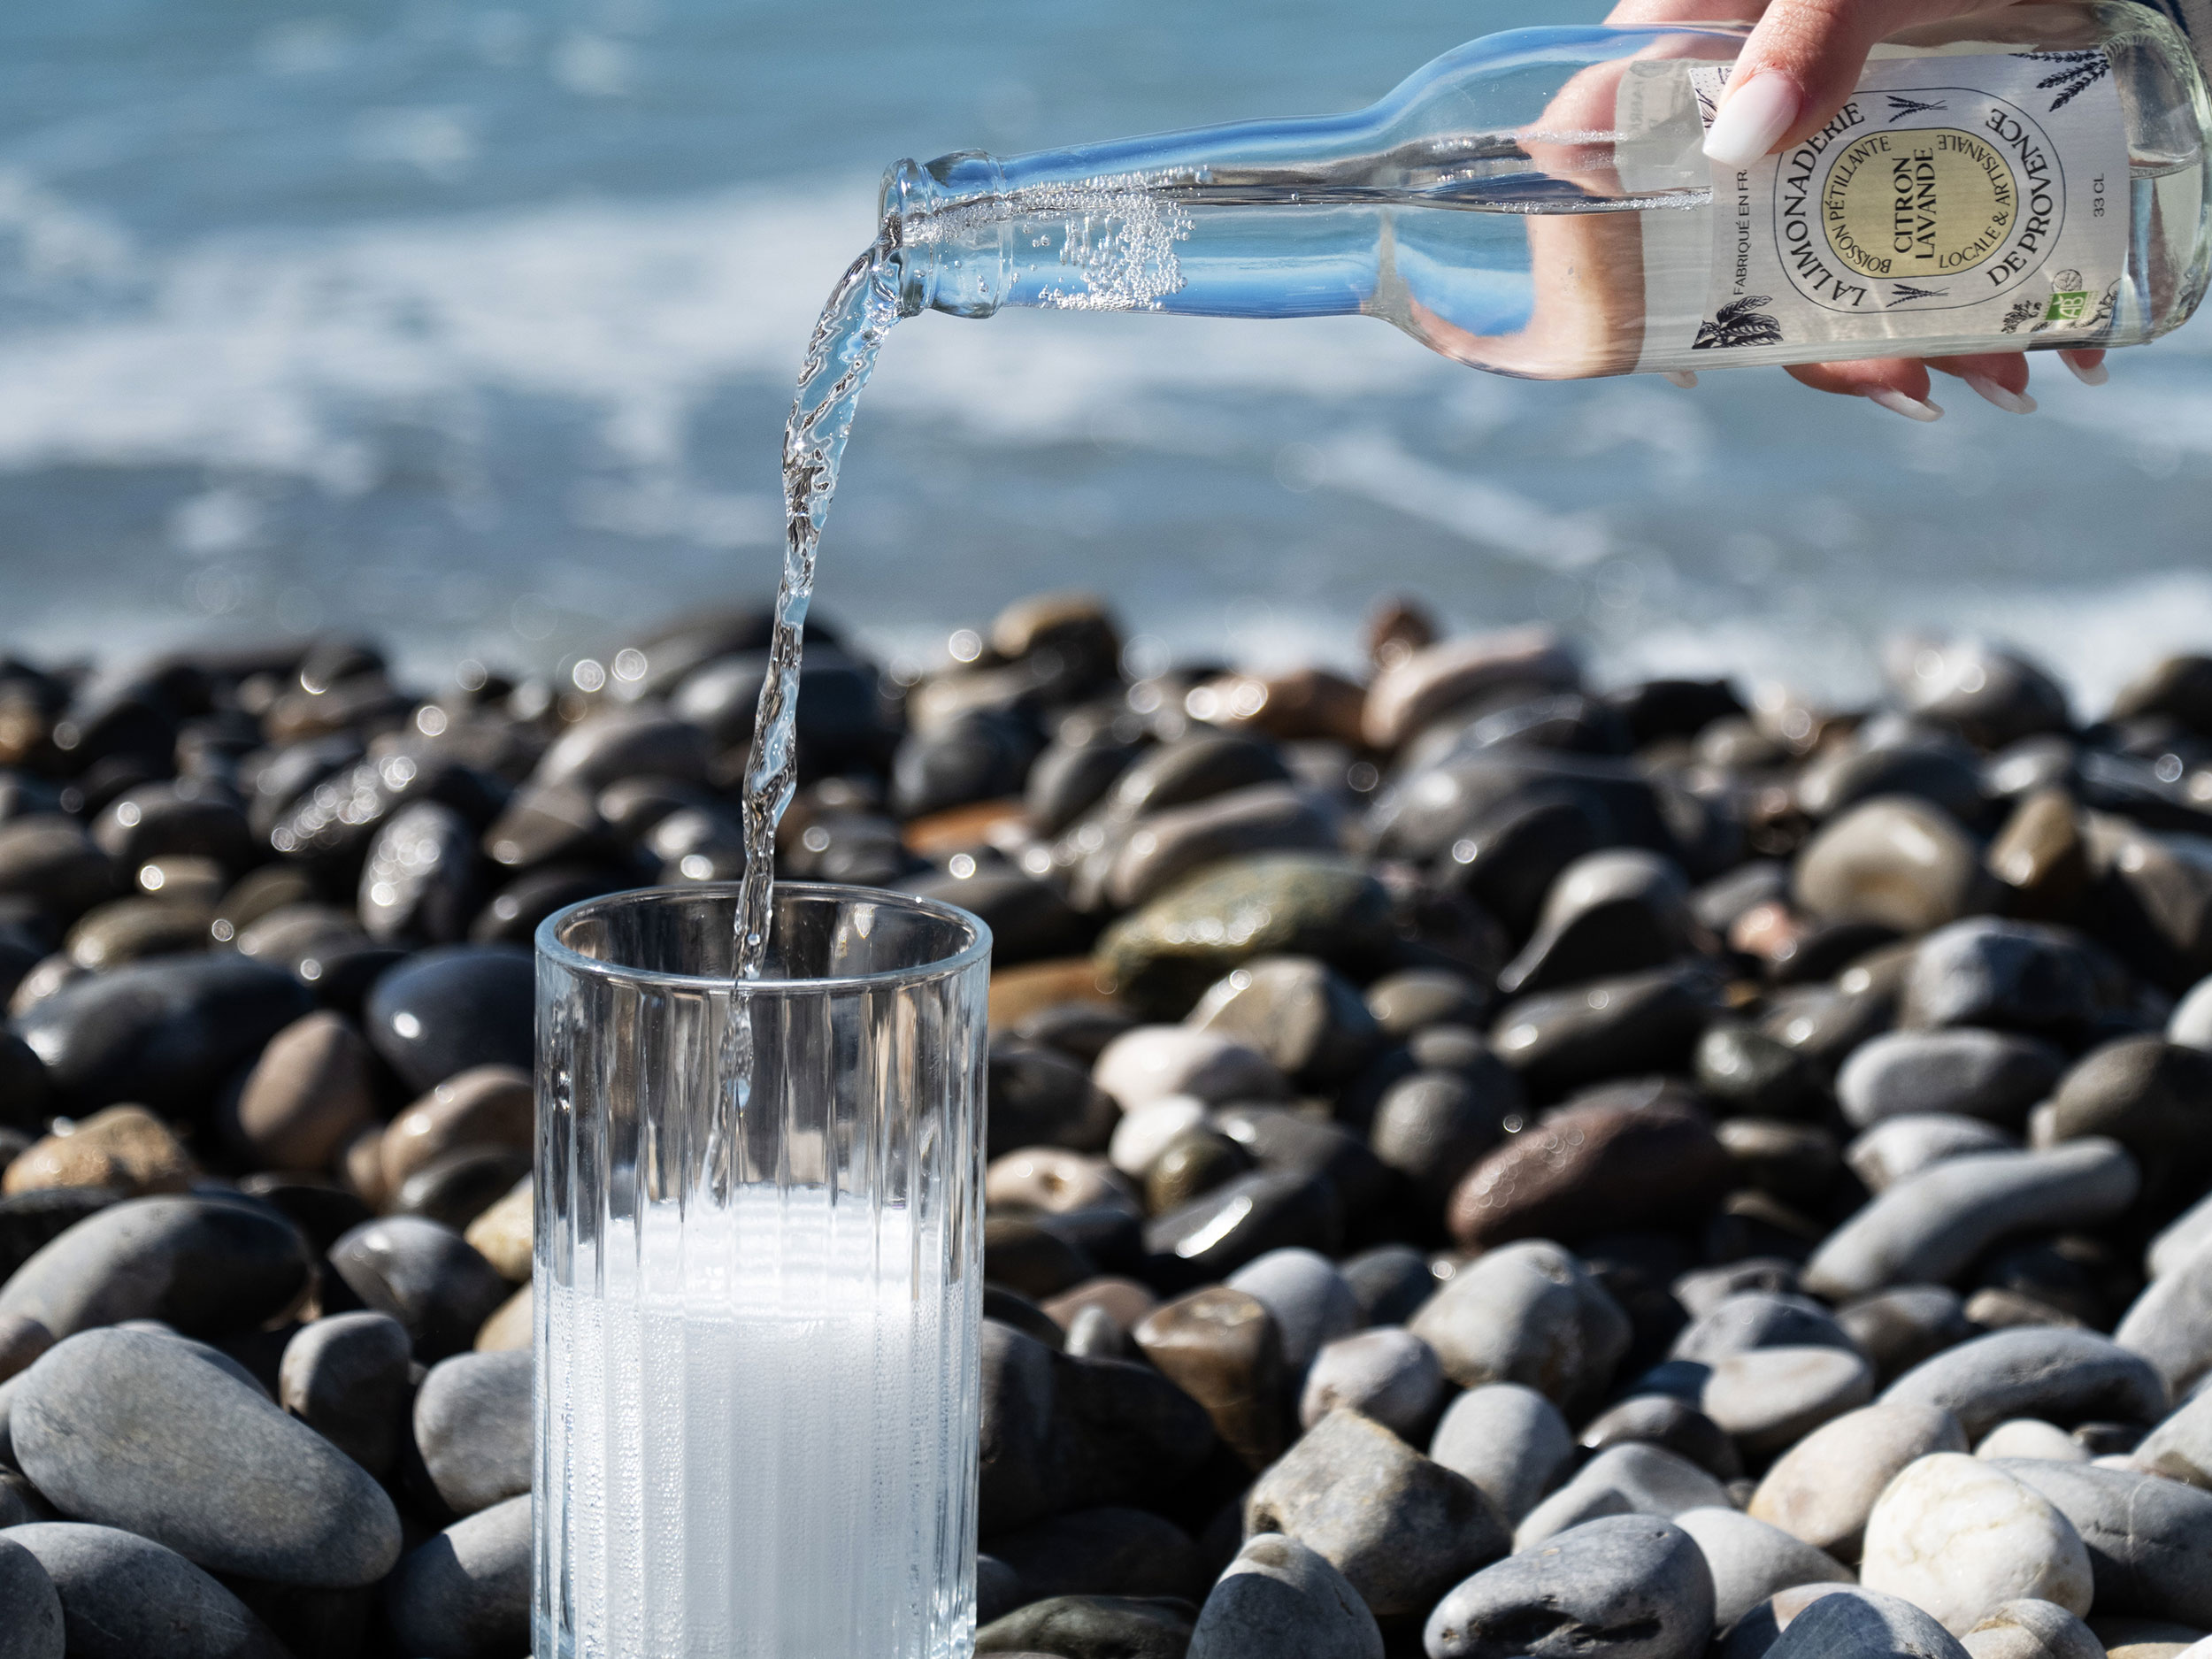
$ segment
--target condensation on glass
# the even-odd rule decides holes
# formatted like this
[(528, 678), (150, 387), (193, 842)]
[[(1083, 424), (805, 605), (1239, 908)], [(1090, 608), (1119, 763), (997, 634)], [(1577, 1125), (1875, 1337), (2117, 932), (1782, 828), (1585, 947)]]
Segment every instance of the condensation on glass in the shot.
[(536, 1476), (534, 1651), (542, 1659), (927, 1659), (968, 1652), (974, 1624), (983, 1101), (988, 931), (954, 908), (870, 889), (779, 887), (766, 972), (741, 994), (754, 1025), (751, 1081), (741, 1098), (721, 1065), (732, 1003), (735, 887), (644, 892), (595, 900), (557, 914), (538, 933), (538, 1144), (535, 1240)]

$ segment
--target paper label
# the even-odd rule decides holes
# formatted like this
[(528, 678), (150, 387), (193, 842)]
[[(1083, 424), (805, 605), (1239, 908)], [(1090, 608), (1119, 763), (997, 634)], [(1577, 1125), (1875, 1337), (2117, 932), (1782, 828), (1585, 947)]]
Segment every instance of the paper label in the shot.
[[(1712, 267), (1704, 314), (1689, 349), (1715, 354), (1840, 342), (1863, 357), (1868, 342), (2058, 334), (2093, 337), (2110, 322), (2124, 265), (2129, 209), (2127, 158), (2122, 113), (2106, 55), (2093, 51), (1897, 58), (1870, 63), (1859, 90), (1827, 126), (1790, 150), (1743, 169), (1715, 167)], [(1697, 67), (1688, 76), (1708, 127), (1732, 66)]]

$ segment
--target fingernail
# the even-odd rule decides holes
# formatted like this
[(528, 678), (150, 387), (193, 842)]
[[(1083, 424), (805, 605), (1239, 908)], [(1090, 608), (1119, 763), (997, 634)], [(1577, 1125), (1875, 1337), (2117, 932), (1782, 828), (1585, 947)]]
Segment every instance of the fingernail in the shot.
[(1699, 385), (1699, 377), (1695, 372), (1686, 371), (1664, 371), (1664, 377), (1674, 385), (1686, 389), (1694, 388)]
[(1915, 399), (1892, 388), (1884, 388), (1867, 392), (1864, 396), (1879, 406), (1915, 421), (1931, 422), (1940, 419), (1944, 413), (1942, 408), (1931, 401)]
[(1784, 73), (1757, 73), (1732, 87), (1722, 103), (1705, 137), (1702, 152), (1711, 159), (1727, 165), (1747, 166), (1767, 154), (1796, 120), (1801, 106), (1801, 94), (1793, 81)]
[(2035, 412), (2038, 405), (2032, 397), (2024, 393), (2015, 393), (2004, 388), (1987, 376), (1978, 373), (1968, 373), (1962, 376), (1966, 384), (1989, 403), (2008, 413), (2024, 415)]
[(2105, 385), (2109, 380), (2109, 370), (2101, 363), (2088, 365), (2079, 361), (2078, 354), (2071, 351), (2062, 351), (2059, 354), (2065, 365), (2078, 380), (2085, 385), (2094, 387)]

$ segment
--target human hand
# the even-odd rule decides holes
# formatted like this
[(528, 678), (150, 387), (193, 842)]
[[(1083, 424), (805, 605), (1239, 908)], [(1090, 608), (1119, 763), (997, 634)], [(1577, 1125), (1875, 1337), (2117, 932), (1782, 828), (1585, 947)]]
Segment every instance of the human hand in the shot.
[[(1901, 30), (1994, 8), (1992, 0), (1622, 0), (1607, 20), (1618, 26), (1740, 20), (1755, 24), (1706, 138), (1705, 153), (1723, 165), (1747, 165), (1820, 129), (1854, 92), (1871, 46)], [(2024, 353), (2007, 352), (1928, 359), (1893, 357), (1789, 366), (1787, 373), (1816, 389), (1869, 399), (1911, 419), (1933, 420), (1944, 411), (1930, 399), (1930, 368), (1958, 377), (1989, 403), (2008, 412), (2028, 414), (2037, 406), (2027, 395), (2029, 367)], [(2108, 379), (2101, 349), (2061, 351), (2060, 356), (2078, 379), (2093, 386)]]

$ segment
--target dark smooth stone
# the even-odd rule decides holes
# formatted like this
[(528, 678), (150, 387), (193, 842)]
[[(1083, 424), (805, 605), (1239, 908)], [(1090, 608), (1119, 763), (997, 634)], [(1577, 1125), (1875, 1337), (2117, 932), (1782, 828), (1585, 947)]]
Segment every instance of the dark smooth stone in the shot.
[(136, 897), (110, 901), (96, 907), (79, 920), (67, 935), (64, 947), (72, 962), (89, 972), (99, 972), (159, 956), (206, 950), (209, 944), (209, 915), (196, 907), (161, 899)]
[(1745, 715), (1746, 709), (1732, 682), (1725, 680), (1701, 680), (1656, 679), (1630, 684), (1605, 694), (1605, 701), (1627, 720), (1632, 743), (1640, 749), (1665, 738), (1693, 738), (1716, 720)]
[(33, 1481), (65, 1513), (151, 1538), (204, 1568), (274, 1581), (342, 1587), (373, 1583), (390, 1570), (400, 1552), (400, 1520), (387, 1494), (357, 1463), (187, 1342), (133, 1329), (84, 1332), (58, 1344), (17, 1380), (11, 1401), (10, 1428), (16, 1459)]
[(377, 980), (365, 1005), (365, 1025), (372, 1044), (410, 1088), (422, 1092), (473, 1065), (499, 1063), (528, 1069), (534, 1061), (534, 970), (528, 952), (508, 946), (452, 945), (419, 952)]
[(1976, 748), (1990, 751), (2033, 735), (2070, 733), (2074, 729), (2064, 689), (2039, 665), (2017, 653), (1971, 640), (1951, 640), (1936, 644), (1909, 637), (1894, 641), (1886, 656), (1889, 679), (1904, 706), (1919, 720), (1955, 730)]
[(982, 1339), (981, 1520), (986, 1533), (1010, 1530), (1066, 1510), (1158, 1498), (1203, 1463), (1216, 1442), (1204, 1409), (1153, 1369), (1128, 1362), (1071, 1357), (993, 1321), (985, 1321)]
[(1148, 1255), (1144, 1277), (1163, 1288), (1180, 1288), (1218, 1280), (1266, 1251), (1300, 1245), (1333, 1254), (1340, 1240), (1344, 1209), (1335, 1187), (1325, 1175), (1263, 1167), (1236, 1178), (1145, 1225), (1144, 1241)]
[(365, 1659), (375, 1632), (378, 1594), (374, 1586), (338, 1588), (273, 1584), (233, 1577), (227, 1586), (294, 1655), (314, 1654), (319, 1659)]
[(1816, 1118), (1826, 1109), (1831, 1096), (1816, 1067), (1804, 1054), (1753, 1025), (1727, 1021), (1710, 1026), (1697, 1043), (1694, 1071), (1699, 1088), (1724, 1110), (1770, 1118)]
[(1003, 1040), (992, 1045), (987, 1066), (987, 1156), (994, 1157), (1030, 1146), (1054, 1145), (1079, 1151), (1103, 1151), (1118, 1116), (1111, 1100), (1093, 1083), (1089, 1071), (1056, 1049)]
[(1977, 1334), (1974, 1327), (1965, 1317), (1962, 1298), (1947, 1286), (1907, 1284), (1846, 1303), (1837, 1310), (1837, 1322), (1876, 1368), (1878, 1382), (1886, 1385), (1928, 1358)]
[(1856, 1352), (1856, 1345), (1824, 1307), (1806, 1296), (1755, 1289), (1736, 1293), (1695, 1319), (1677, 1339), (1669, 1354), (1672, 1359), (1711, 1363), (1727, 1356), (1766, 1348), (1814, 1346), (1832, 1347)]
[(978, 1554), (976, 1580), (976, 1620), (979, 1626), (987, 1625), (1033, 1600), (1013, 1569), (987, 1552)]
[(286, 1344), (280, 1363), (277, 1396), (284, 1409), (319, 1433), (380, 1480), (390, 1473), (407, 1428), (407, 1404), (413, 1387), (411, 1344), (404, 1327), (387, 1314), (357, 1311), (329, 1315), (301, 1326)]
[(37, 1053), (14, 1032), (0, 1028), (0, 1125), (23, 1130), (34, 1135), (42, 1132), (47, 1119), (52, 1115), (52, 1090), (43, 1063)]
[(1441, 1599), (1429, 1617), (1425, 1634), (1431, 1659), (1577, 1659), (1594, 1654), (1611, 1659), (1690, 1659), (1703, 1653), (1714, 1627), (1715, 1594), (1712, 1576), (1698, 1546), (1686, 1532), (1660, 1516), (1615, 1514), (1589, 1521), (1479, 1572)]
[(2048, 1095), (2067, 1065), (2062, 1051), (2047, 1041), (2019, 1033), (1961, 1026), (1947, 1029), (1898, 1031), (1874, 1038), (1855, 1051), (1838, 1075), (1836, 1090), (1846, 1118), (1858, 1128), (1899, 1114), (1961, 1114), (2016, 1129), (2031, 1107)]
[(1096, 925), (1078, 915), (1055, 888), (1019, 873), (980, 868), (965, 878), (945, 873), (910, 879), (900, 884), (909, 891), (960, 907), (980, 918), (991, 929), (993, 966), (1001, 967), (1081, 954), (1090, 946)]
[(1143, 1178), (1146, 1211), (1156, 1216), (1177, 1209), (1254, 1167), (1254, 1159), (1243, 1147), (1218, 1130), (1202, 1125), (1179, 1133), (1153, 1160)]
[(1087, 1254), (1034, 1218), (1019, 1216), (994, 1216), (986, 1219), (984, 1246), (986, 1279), (1035, 1300), (1049, 1297), (1097, 1275), (1097, 1268)]
[(1381, 1030), (1355, 987), (1328, 964), (1310, 958), (1279, 956), (1256, 960), (1239, 968), (1208, 990), (1187, 1023), (1239, 1041), (1268, 1058), (1281, 1071), (1308, 1091), (1330, 1092), (1359, 1069), (1381, 1043)]
[(531, 1155), (511, 1148), (474, 1147), (450, 1152), (410, 1174), (389, 1205), (392, 1213), (420, 1216), (461, 1232), (531, 1171)]
[(1474, 1027), (1485, 1023), (1493, 999), (1484, 986), (1470, 975), (1446, 969), (1410, 969), (1386, 976), (1366, 988), (1366, 1003), (1385, 1037), (1400, 1041), (1427, 1026), (1449, 1024)]
[(1179, 1018), (1214, 982), (1253, 957), (1275, 954), (1317, 956), (1357, 978), (1396, 949), (1392, 900), (1381, 883), (1357, 863), (1336, 854), (1280, 852), (1256, 855), (1194, 873), (1106, 929), (1094, 953), (1102, 986), (1135, 1011), (1156, 1018)]
[(393, 815), (373, 840), (358, 887), (358, 909), (364, 930), (380, 943), (409, 939), (443, 943), (462, 938), (480, 901), (476, 836), (462, 815), (439, 802), (412, 803)]
[(240, 1179), (239, 1190), (278, 1210), (302, 1232), (314, 1254), (320, 1256), (342, 1233), (372, 1218), (371, 1211), (357, 1195), (329, 1182), (274, 1171), (262, 1171)]
[(979, 708), (961, 714), (929, 733), (910, 733), (900, 741), (892, 765), (892, 804), (900, 816), (912, 818), (967, 803), (1019, 795), (1031, 764), (1042, 745), (1033, 725), (1013, 714)]
[(515, 870), (534, 870), (552, 861), (585, 859), (611, 852), (614, 837), (598, 810), (598, 797), (584, 784), (529, 782), (517, 790), (482, 833), (482, 849), (498, 865)]
[(1194, 1601), (1203, 1597), (1210, 1576), (1190, 1536), (1171, 1521), (1141, 1509), (1107, 1505), (1053, 1517), (984, 1540), (987, 1551), (1017, 1573), (1033, 1601), (1064, 1595), (1173, 1596)]
[(1701, 1115), (1663, 1106), (1645, 1110), (1591, 1104), (1563, 1108), (1491, 1153), (1470, 1170), (1451, 1196), (1447, 1219), (1454, 1238), (1465, 1248), (1480, 1249), (1513, 1239), (1542, 1237), (1572, 1240), (1626, 1228), (1666, 1226), (1698, 1219), (1728, 1188), (1734, 1173), (1730, 1157)]
[(1930, 1405), (1951, 1410), (1972, 1440), (1998, 1424), (2012, 1417), (2036, 1417), (2064, 1427), (2092, 1419), (2155, 1424), (2170, 1409), (2166, 1384), (2148, 1361), (2095, 1333), (2057, 1325), (1999, 1330), (1944, 1350), (1900, 1377), (1882, 1395), (1884, 1401)]
[(512, 1287), (453, 1229), (418, 1217), (397, 1216), (380, 1218), (349, 1231), (333, 1246), (326, 1258), (330, 1271), (369, 1309), (393, 1316), (409, 1331), (418, 1359), (427, 1364), (469, 1348), (485, 1319), (509, 1298)]
[(1256, 1473), (1279, 1455), (1291, 1437), (1287, 1390), (1293, 1379), (1286, 1364), (1280, 1331), (1265, 1304), (1246, 1291), (1213, 1285), (1164, 1303), (1148, 1313), (1130, 1334), (1148, 1362), (1204, 1408), (1225, 1445)]
[(53, 1187), (32, 1190), (0, 1198), (0, 1285), (4, 1285), (16, 1269), (61, 1234), (88, 1217), (120, 1201), (125, 1195), (119, 1188)]
[(1048, 1598), (1002, 1617), (977, 1632), (975, 1652), (1006, 1655), (1015, 1659), (1185, 1659), (1197, 1609), (1182, 1599), (1072, 1595)]
[(313, 868), (325, 880), (351, 879), (375, 834), (394, 813), (418, 801), (436, 801), (456, 809), (472, 827), (491, 824), (511, 792), (500, 778), (426, 748), (403, 748), (366, 759), (321, 783), (278, 818), (267, 839), (278, 854)]
[[(796, 739), (802, 764), (810, 775), (839, 767), (866, 755), (878, 732), (877, 677), (873, 669), (826, 645), (807, 652), (801, 664), (796, 705)], [(714, 744), (726, 750), (749, 747), (760, 692), (768, 672), (769, 651), (763, 649), (722, 657), (703, 664), (686, 677), (670, 704), (677, 715), (704, 729)]]
[(1694, 926), (1686, 883), (1674, 862), (1640, 849), (1613, 849), (1585, 855), (1561, 871), (1548, 892), (1534, 933), (1524, 950), (1498, 974), (1498, 988), (1507, 995), (1523, 995), (1661, 966), (1691, 949)]
[(134, 788), (107, 805), (92, 825), (92, 839), (121, 869), (132, 870), (154, 858), (176, 855), (204, 856), (233, 872), (240, 871), (255, 862), (255, 840), (242, 809), (225, 792), (211, 790), (192, 778)]
[(1111, 805), (1117, 813), (1131, 818), (1260, 784), (1289, 781), (1291, 775), (1275, 745), (1260, 739), (1201, 729), (1146, 752), (1121, 776), (1111, 792)]
[(982, 1296), (982, 1317), (1006, 1325), (1056, 1350), (1065, 1351), (1068, 1333), (1054, 1317), (1036, 1303), (1002, 1283), (990, 1282), (987, 1277)]
[(1507, 1007), (1492, 1030), (1492, 1047), (1538, 1099), (1553, 1097), (1583, 1085), (1616, 1077), (1680, 1069), (1713, 1012), (1709, 991), (1703, 978), (1676, 970), (1663, 970), (1523, 998)]
[(2078, 1032), (2095, 1023), (2104, 1007), (2123, 995), (2124, 977), (2108, 959), (2077, 935), (2040, 924), (1976, 917), (1940, 929), (1920, 941), (1904, 987), (1900, 1022), (1910, 1026), (1928, 1028), (1970, 1025), (2041, 1033)]
[(1578, 1443), (1593, 1454), (1625, 1441), (1652, 1444), (1686, 1458), (1724, 1482), (1742, 1478), (1745, 1471), (1736, 1444), (1725, 1431), (1686, 1400), (1670, 1394), (1640, 1394), (1626, 1397), (1582, 1426)]
[(2105, 1135), (2129, 1148), (2146, 1176), (2146, 1204), (2161, 1212), (2199, 1194), (2212, 1164), (2212, 1055), (2156, 1036), (2122, 1037), (2085, 1055), (2060, 1081), (2037, 1134), (2039, 1144)]
[(600, 866), (558, 864), (527, 872), (500, 890), (476, 915), (468, 928), (467, 938), (473, 943), (530, 946), (538, 926), (551, 914), (570, 905), (638, 885), (635, 874)]
[(73, 982), (55, 992), (16, 1022), (16, 1030), (42, 1061), (58, 1102), (79, 1112), (120, 1102), (140, 1103), (166, 1116), (187, 1117), (204, 1111), (226, 1078), (255, 1057), (270, 1038), (313, 1006), (306, 990), (288, 973), (227, 953), (168, 957), (136, 964)]
[(1011, 1034), (1022, 1041), (1057, 1050), (1087, 1066), (1093, 1065), (1109, 1043), (1140, 1023), (1132, 1016), (1117, 1009), (1086, 1002), (1059, 1003), (1029, 1015), (1013, 1026)]
[(1504, 800), (1476, 817), (1463, 833), (1448, 843), (1448, 873), (1464, 891), (1493, 913), (1517, 937), (1534, 930), (1544, 900), (1562, 872), (1578, 858), (1595, 852), (1615, 839), (1612, 817), (1592, 792), (1570, 786), (1542, 788)]
[(116, 877), (111, 862), (77, 820), (58, 814), (31, 814), (0, 823), (0, 895), (21, 895), (35, 902), (58, 930), (116, 891)]
[(1255, 1483), (1244, 1502), (1247, 1533), (1282, 1532), (1313, 1549), (1340, 1571), (1379, 1619), (1421, 1615), (1452, 1585), (1511, 1550), (1507, 1526), (1473, 1482), (1414, 1451), (1386, 1427), (1354, 1410), (1340, 1409), (1324, 1418)]
[(1263, 1534), (1247, 1542), (1206, 1599), (1188, 1651), (1198, 1659), (1272, 1659), (1294, 1655), (1299, 1659), (1384, 1659), (1384, 1640), (1375, 1619), (1349, 1582), (1323, 1556), (1294, 1540), (1277, 1534)]
[(1809, 764), (1800, 775), (1795, 790), (1799, 806), (1815, 819), (1824, 819), (1872, 796), (1912, 795), (1927, 801), (1963, 823), (1971, 823), (1980, 817), (1985, 805), (1978, 757), (1962, 746), (1916, 741), (1838, 750)]
[[(54, 1237), (0, 1286), (0, 1315), (19, 1314), (36, 1319), (58, 1338), (129, 1318), (157, 1318), (188, 1335), (219, 1335), (257, 1328), (292, 1305), (306, 1286), (311, 1267), (303, 1240), (289, 1223), (265, 1204), (249, 1200), (160, 1195), (104, 1204)], [(0, 1202), (19, 1206), (27, 1194)]]
[(1735, 1165), (1740, 1181), (1786, 1204), (1817, 1209), (1831, 1201), (1844, 1169), (1844, 1160), (1832, 1135), (1812, 1125), (1754, 1118), (1726, 1119), (1715, 1131)]
[(1390, 1087), (1377, 1109), (1369, 1141), (1379, 1160), (1407, 1179), (1421, 1196), (1431, 1225), (1448, 1195), (1468, 1170), (1505, 1137), (1507, 1118), (1523, 1110), (1525, 1104), (1517, 1078), (1492, 1057), (1480, 1080), (1461, 1073), (1434, 1071), (1417, 1071)]
[(1365, 1325), (1404, 1325), (1438, 1287), (1425, 1252), (1406, 1244), (1383, 1244), (1348, 1258), (1340, 1269), (1358, 1301)]
[(1876, 988), (1849, 990), (1838, 984), (1797, 987), (1781, 991), (1769, 1000), (1768, 1010), (1760, 1022), (1761, 1029), (1827, 1070), (1838, 1068), (1856, 1048), (1891, 1027), (1895, 1017), (1895, 995)]
[(2109, 718), (2121, 720), (2164, 714), (2200, 736), (2212, 737), (2212, 657), (2184, 654), (2163, 657), (2123, 688), (2113, 703)]
[(1079, 743), (1056, 740), (1038, 757), (1029, 772), (1025, 799), (1031, 826), (1041, 836), (1056, 837), (1101, 801), (1141, 751), (1136, 747), (1111, 741)]
[(1391, 1191), (1389, 1174), (1368, 1146), (1343, 1125), (1313, 1118), (1295, 1110), (1261, 1103), (1223, 1106), (1212, 1114), (1211, 1125), (1243, 1148), (1263, 1171), (1324, 1177), (1335, 1193), (1347, 1219), (1361, 1215), (1386, 1198)]
[(65, 1522), (43, 1522), (7, 1529), (4, 1539), (35, 1555), (60, 1599), (67, 1654), (77, 1659), (292, 1659), (284, 1646), (230, 1591), (181, 1555), (150, 1540), (110, 1526)]
[[(1820, 1596), (1798, 1613), (1778, 1637), (1771, 1636), (1773, 1618), (1766, 1609), (1755, 1609), (1740, 1623), (1749, 1643), (1732, 1638), (1727, 1649), (1731, 1659), (1752, 1659), (1760, 1653), (1770, 1659), (1967, 1659), (1968, 1651), (1938, 1620), (1903, 1599), (1861, 1588), (1850, 1587)], [(1763, 1636), (1771, 1645), (1760, 1645)]]
[(533, 1471), (532, 1352), (519, 1351), (458, 1354), (432, 1366), (416, 1395), (412, 1413), (413, 1437), (426, 1471), (441, 1499), (457, 1516), (468, 1516), (530, 1490)]
[[(20, 1544), (0, 1534), (0, 1659), (64, 1659), (65, 1646), (63, 1605), (50, 1578), (36, 1556)], [(5, 1513), (12, 1500), (0, 1501), (0, 1522), (10, 1527), (22, 1524), (27, 1517)]]
[(525, 1494), (464, 1518), (408, 1553), (385, 1585), (385, 1615), (403, 1652), (453, 1659), (500, 1659), (527, 1652), (530, 1640), (532, 1549), (531, 1499)]
[(1420, 1309), (1407, 1327), (1435, 1351), (1448, 1379), (1465, 1388), (1506, 1380), (1532, 1388), (1577, 1418), (1601, 1398), (1633, 1335), (1629, 1317), (1573, 1256), (1552, 1240), (1535, 1240), (1502, 1246), (1466, 1263)]
[(708, 735), (701, 727), (660, 707), (634, 705), (627, 707), (605, 707), (569, 728), (544, 752), (531, 778), (537, 784), (574, 784), (595, 792), (627, 776), (651, 775), (695, 781), (705, 779), (710, 752)]

